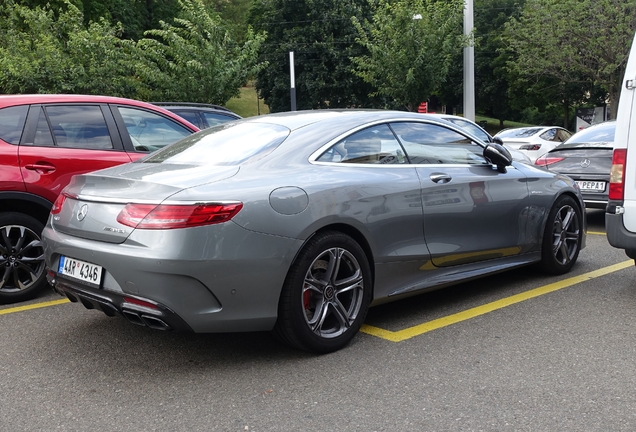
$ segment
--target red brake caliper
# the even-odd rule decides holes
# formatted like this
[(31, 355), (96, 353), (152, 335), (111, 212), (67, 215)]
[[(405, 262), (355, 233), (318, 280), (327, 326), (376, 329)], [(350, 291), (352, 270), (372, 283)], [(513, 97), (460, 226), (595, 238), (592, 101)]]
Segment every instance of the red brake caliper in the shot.
[(310, 291), (308, 290), (303, 293), (303, 302), (304, 308), (305, 310), (309, 309), (310, 303)]

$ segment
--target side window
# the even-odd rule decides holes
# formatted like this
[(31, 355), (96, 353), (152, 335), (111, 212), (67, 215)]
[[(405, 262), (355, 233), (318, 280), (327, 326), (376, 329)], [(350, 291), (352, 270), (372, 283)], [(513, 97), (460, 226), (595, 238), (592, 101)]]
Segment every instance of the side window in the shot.
[(403, 146), (411, 163), (416, 164), (469, 164), (473, 165), (488, 164), (483, 155), (483, 147), (474, 142), (465, 136), (445, 127), (426, 123), (401, 122), (391, 124), (392, 129), (394, 130)]
[(209, 112), (202, 112), (203, 117), (205, 118), (209, 125), (209, 127), (211, 127), (224, 123), (235, 120), (233, 117), (228, 116), (221, 114), (217, 114)]
[(317, 161), (326, 162), (336, 162), (354, 164), (402, 164), (407, 163), (403, 150), (394, 135), (386, 124), (382, 124), (359, 131), (338, 142), (318, 158)]
[(559, 130), (557, 133), (557, 141), (562, 142), (566, 141), (567, 139), (571, 137), (572, 134), (567, 131), (563, 130)]
[(555, 129), (550, 129), (542, 134), (541, 134), (540, 138), (547, 141), (558, 141), (558, 139), (556, 139), (557, 135), (557, 130)]
[(201, 123), (196, 112), (187, 110), (172, 110), (172, 112), (173, 112), (194, 125), (199, 126), (197, 127), (201, 128)]
[(479, 138), (486, 143), (490, 141), (488, 134), (478, 126), (471, 123), (465, 120), (453, 119), (452, 122), (464, 130), (474, 135)]
[(183, 126), (172, 120), (151, 112), (139, 109), (119, 106), (117, 108), (123, 119), (135, 149), (139, 151), (154, 151), (165, 146), (192, 134), (192, 132)]
[(19, 144), (22, 134), (27, 114), (29, 109), (29, 105), (25, 105), (21, 106), (11, 107), (0, 109), (0, 139), (11, 144)]
[[(56, 105), (44, 107), (44, 110), (52, 131), (56, 146), (70, 148), (93, 149), (113, 149), (112, 141), (100, 106), (91, 105)], [(48, 139), (44, 116), (40, 115), (34, 145), (47, 145)]]

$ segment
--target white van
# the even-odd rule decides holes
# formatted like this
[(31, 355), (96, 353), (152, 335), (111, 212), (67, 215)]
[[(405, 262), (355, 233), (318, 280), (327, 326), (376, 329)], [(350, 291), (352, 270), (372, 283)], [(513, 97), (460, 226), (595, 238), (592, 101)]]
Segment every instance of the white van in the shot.
[(634, 39), (627, 65), (618, 107), (613, 159), (610, 176), (609, 199), (605, 216), (607, 237), (610, 244), (614, 247), (624, 249), (629, 257), (636, 260), (636, 96), (636, 38)]

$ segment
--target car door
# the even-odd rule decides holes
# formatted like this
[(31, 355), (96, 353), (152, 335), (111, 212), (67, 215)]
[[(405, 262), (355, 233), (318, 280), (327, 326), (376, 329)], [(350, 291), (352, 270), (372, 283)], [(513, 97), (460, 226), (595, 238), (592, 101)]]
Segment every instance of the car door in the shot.
[(325, 151), (316, 159), (316, 163), (326, 165), (320, 169), (320, 195), (313, 198), (325, 203), (325, 210), (333, 203), (341, 203), (338, 218), (343, 221), (352, 222), (367, 234), (371, 242), (375, 264), (375, 297), (385, 297), (395, 290), (421, 285), (422, 275), (421, 268), (431, 260), (425, 242), (421, 224), (422, 210), (419, 179), (414, 167), (409, 164), (399, 143), (387, 124), (377, 124), (355, 132), (340, 140)]
[(424, 235), (434, 266), (441, 267), (477, 262), (490, 259), (516, 255), (524, 252), (527, 241), (525, 232), (529, 201), (525, 175), (510, 165), (503, 173), (483, 158), (483, 146), (457, 131), (440, 125), (420, 122), (400, 122), (390, 124), (405, 150), (410, 162), (415, 165), (421, 184)]
[(19, 148), (19, 162), (22, 175), (27, 191), (45, 198), (53, 202), (61, 191), (70, 181), (73, 175), (101, 169), (132, 161), (124, 150), (116, 127), (107, 106), (95, 103), (77, 104), (51, 104), (33, 105), (30, 109), (26, 127)]

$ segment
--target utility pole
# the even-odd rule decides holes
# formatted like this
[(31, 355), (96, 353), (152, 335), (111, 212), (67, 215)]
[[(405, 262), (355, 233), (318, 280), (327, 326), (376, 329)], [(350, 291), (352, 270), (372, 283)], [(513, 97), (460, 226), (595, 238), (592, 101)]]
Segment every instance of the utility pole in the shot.
[(474, 26), (473, 0), (465, 0), (464, 17), (464, 35), (470, 38), (470, 45), (464, 48), (463, 64), (464, 68), (464, 84), (463, 105), (464, 117), (472, 121), (475, 121), (475, 93), (474, 70), (474, 47), (472, 35)]

